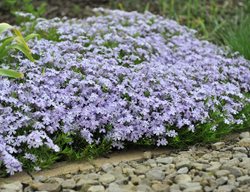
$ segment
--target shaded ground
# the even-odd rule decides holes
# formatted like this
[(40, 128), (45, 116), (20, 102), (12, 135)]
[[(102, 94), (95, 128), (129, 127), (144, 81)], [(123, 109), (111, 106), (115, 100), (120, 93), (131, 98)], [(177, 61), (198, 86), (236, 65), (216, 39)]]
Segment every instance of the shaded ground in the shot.
[[(106, 6), (109, 4), (109, 0), (58, 0), (60, 1), (48, 0), (42, 1), (40, 0), (34, 0), (34, 8), (38, 7), (40, 6), (42, 2), (46, 2), (47, 5), (46, 8), (44, 16), (47, 18), (61, 17), (65, 16), (73, 18), (75, 17), (77, 18), (81, 18), (86, 17), (92, 15), (91, 9), (95, 7)], [(14, 6), (6, 5), (3, 0), (0, 3), (0, 22), (7, 22), (13, 24), (15, 24), (15, 17), (13, 13), (13, 11), (17, 8), (21, 8), (25, 9), (28, 7), (21, 7), (24, 5), (19, 5), (18, 3)]]

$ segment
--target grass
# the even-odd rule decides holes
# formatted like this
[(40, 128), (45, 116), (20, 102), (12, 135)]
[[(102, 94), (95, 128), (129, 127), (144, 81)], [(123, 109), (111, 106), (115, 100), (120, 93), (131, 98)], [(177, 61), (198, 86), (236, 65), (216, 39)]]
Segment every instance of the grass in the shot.
[(201, 38), (209, 40), (218, 43), (218, 34), (222, 28), (229, 24), (232, 25), (236, 25), (244, 18), (250, 13), (250, 2), (247, 0), (241, 0), (237, 1), (233, 0), (222, 1), (218, 0), (185, 0), (187, 1), (179, 0), (150, 0), (146, 1), (140, 0), (110, 0), (109, 6), (112, 8), (121, 9), (130, 11), (135, 10), (140, 12), (149, 11), (175, 20), (184, 25), (197, 30)]
[(221, 33), (219, 37), (221, 38), (222, 43), (227, 45), (234, 51), (239, 52), (239, 54), (243, 55), (246, 59), (250, 60), (250, 17), (247, 17), (241, 21), (238, 25), (229, 25), (225, 27), (225, 28), (221, 30)]

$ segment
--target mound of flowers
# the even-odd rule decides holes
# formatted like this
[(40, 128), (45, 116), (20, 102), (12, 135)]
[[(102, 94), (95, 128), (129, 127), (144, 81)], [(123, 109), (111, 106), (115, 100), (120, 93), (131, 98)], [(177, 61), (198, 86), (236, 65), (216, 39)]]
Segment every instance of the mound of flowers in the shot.
[[(16, 80), (0, 77), (0, 159), (1, 165), (8, 173), (12, 174), (30, 166), (38, 170), (45, 160), (40, 155), (51, 153), (56, 160), (62, 149), (74, 149), (83, 145), (98, 145), (105, 141), (109, 142), (111, 147), (122, 148), (127, 141), (135, 143), (147, 138), (156, 145), (167, 145), (170, 139), (178, 136), (178, 132), (184, 129), (194, 133), (198, 125), (204, 125), (212, 131), (216, 131), (221, 122), (229, 126), (245, 123), (247, 115), (242, 112), (249, 102), (247, 95), (250, 89), (250, 62), (241, 57), (234, 54), (230, 54), (221, 48), (206, 41), (202, 41), (197, 38), (194, 31), (178, 24), (174, 21), (148, 13), (142, 14), (134, 12), (115, 11), (96, 9), (98, 15), (81, 20), (75, 19), (60, 19), (56, 18), (51, 20), (37, 19), (34, 24), (26, 23), (27, 30), (33, 29), (37, 33), (41, 34), (43, 38), (34, 40), (29, 43), (34, 55), (37, 60), (32, 62), (18, 55), (19, 70), (25, 74), (25, 78), (21, 80)], [(60, 142), (59, 137), (66, 137), (65, 142)]]

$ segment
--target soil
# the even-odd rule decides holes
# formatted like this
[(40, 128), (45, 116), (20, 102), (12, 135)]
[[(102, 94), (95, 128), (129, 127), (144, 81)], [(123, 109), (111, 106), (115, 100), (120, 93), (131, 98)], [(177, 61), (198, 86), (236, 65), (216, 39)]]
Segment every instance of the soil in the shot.
[[(109, 0), (57, 0), (59, 1), (51, 0), (35, 0), (33, 1), (34, 7), (39, 7), (40, 3), (46, 2), (47, 6), (46, 7), (46, 11), (44, 15), (45, 18), (63, 17), (66, 16), (70, 18), (82, 18), (87, 17), (93, 15), (92, 8), (99, 7), (107, 7), (109, 4)], [(0, 22), (7, 22), (11, 24), (16, 24), (16, 20), (11, 8), (5, 6), (4, 1), (0, 1)]]

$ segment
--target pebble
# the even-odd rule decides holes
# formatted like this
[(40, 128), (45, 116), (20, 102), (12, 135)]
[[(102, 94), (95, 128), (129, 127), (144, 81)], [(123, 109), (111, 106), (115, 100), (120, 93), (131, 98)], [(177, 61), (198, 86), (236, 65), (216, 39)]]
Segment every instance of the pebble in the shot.
[(105, 192), (105, 190), (104, 186), (100, 185), (95, 185), (97, 186), (92, 186), (86, 191), (89, 192)]
[(178, 169), (177, 173), (180, 174), (184, 174), (188, 173), (189, 169), (187, 167), (183, 167), (179, 169)]
[(71, 189), (75, 188), (76, 184), (75, 180), (73, 179), (66, 179), (68, 180), (64, 180), (61, 184), (63, 188), (67, 189)]
[(34, 191), (59, 192), (133, 192), (222, 192), (248, 192), (250, 188), (250, 158), (248, 152), (250, 145), (250, 132), (242, 132), (238, 137), (233, 140), (225, 142), (218, 142), (211, 145), (213, 147), (192, 147), (186, 151), (175, 152), (168, 155), (164, 155), (156, 157), (149, 151), (144, 152), (141, 161), (132, 161), (117, 163), (115, 164), (111, 162), (103, 164), (100, 168), (82, 173), (75, 173), (54, 177), (37, 176), (32, 182), (23, 184), (19, 182), (1, 185), (0, 192), (30, 192)]
[(32, 182), (30, 185), (33, 190), (40, 191), (55, 192), (60, 192), (62, 188), (62, 186), (58, 183), (46, 183), (36, 182)]
[(115, 176), (114, 176), (110, 174), (105, 174), (101, 176), (100, 175), (99, 181), (103, 184), (109, 184), (113, 182), (114, 180), (115, 182)]
[(154, 169), (151, 170), (146, 173), (147, 178), (151, 180), (163, 180), (165, 176), (164, 172), (160, 170)]
[(152, 157), (152, 152), (148, 151), (149, 152), (144, 152), (143, 155), (144, 158), (147, 159), (151, 159)]
[(156, 162), (162, 164), (171, 164), (173, 161), (173, 157), (164, 157), (166, 158), (158, 157), (160, 158), (156, 158)]
[(242, 139), (238, 142), (238, 145), (241, 147), (250, 147), (250, 138), (244, 138)]
[(1, 186), (0, 187), (0, 191), (5, 190), (7, 192), (7, 191), (12, 192), (12, 191), (15, 192), (21, 192), (23, 187), (21, 183), (22, 182), (14, 182), (9, 184), (5, 184)]
[(217, 142), (211, 145), (212, 149), (217, 150), (219, 150), (225, 146), (225, 142)]
[(192, 179), (190, 175), (186, 174), (179, 174), (181, 175), (177, 175), (175, 178), (175, 181), (177, 184), (191, 182)]

